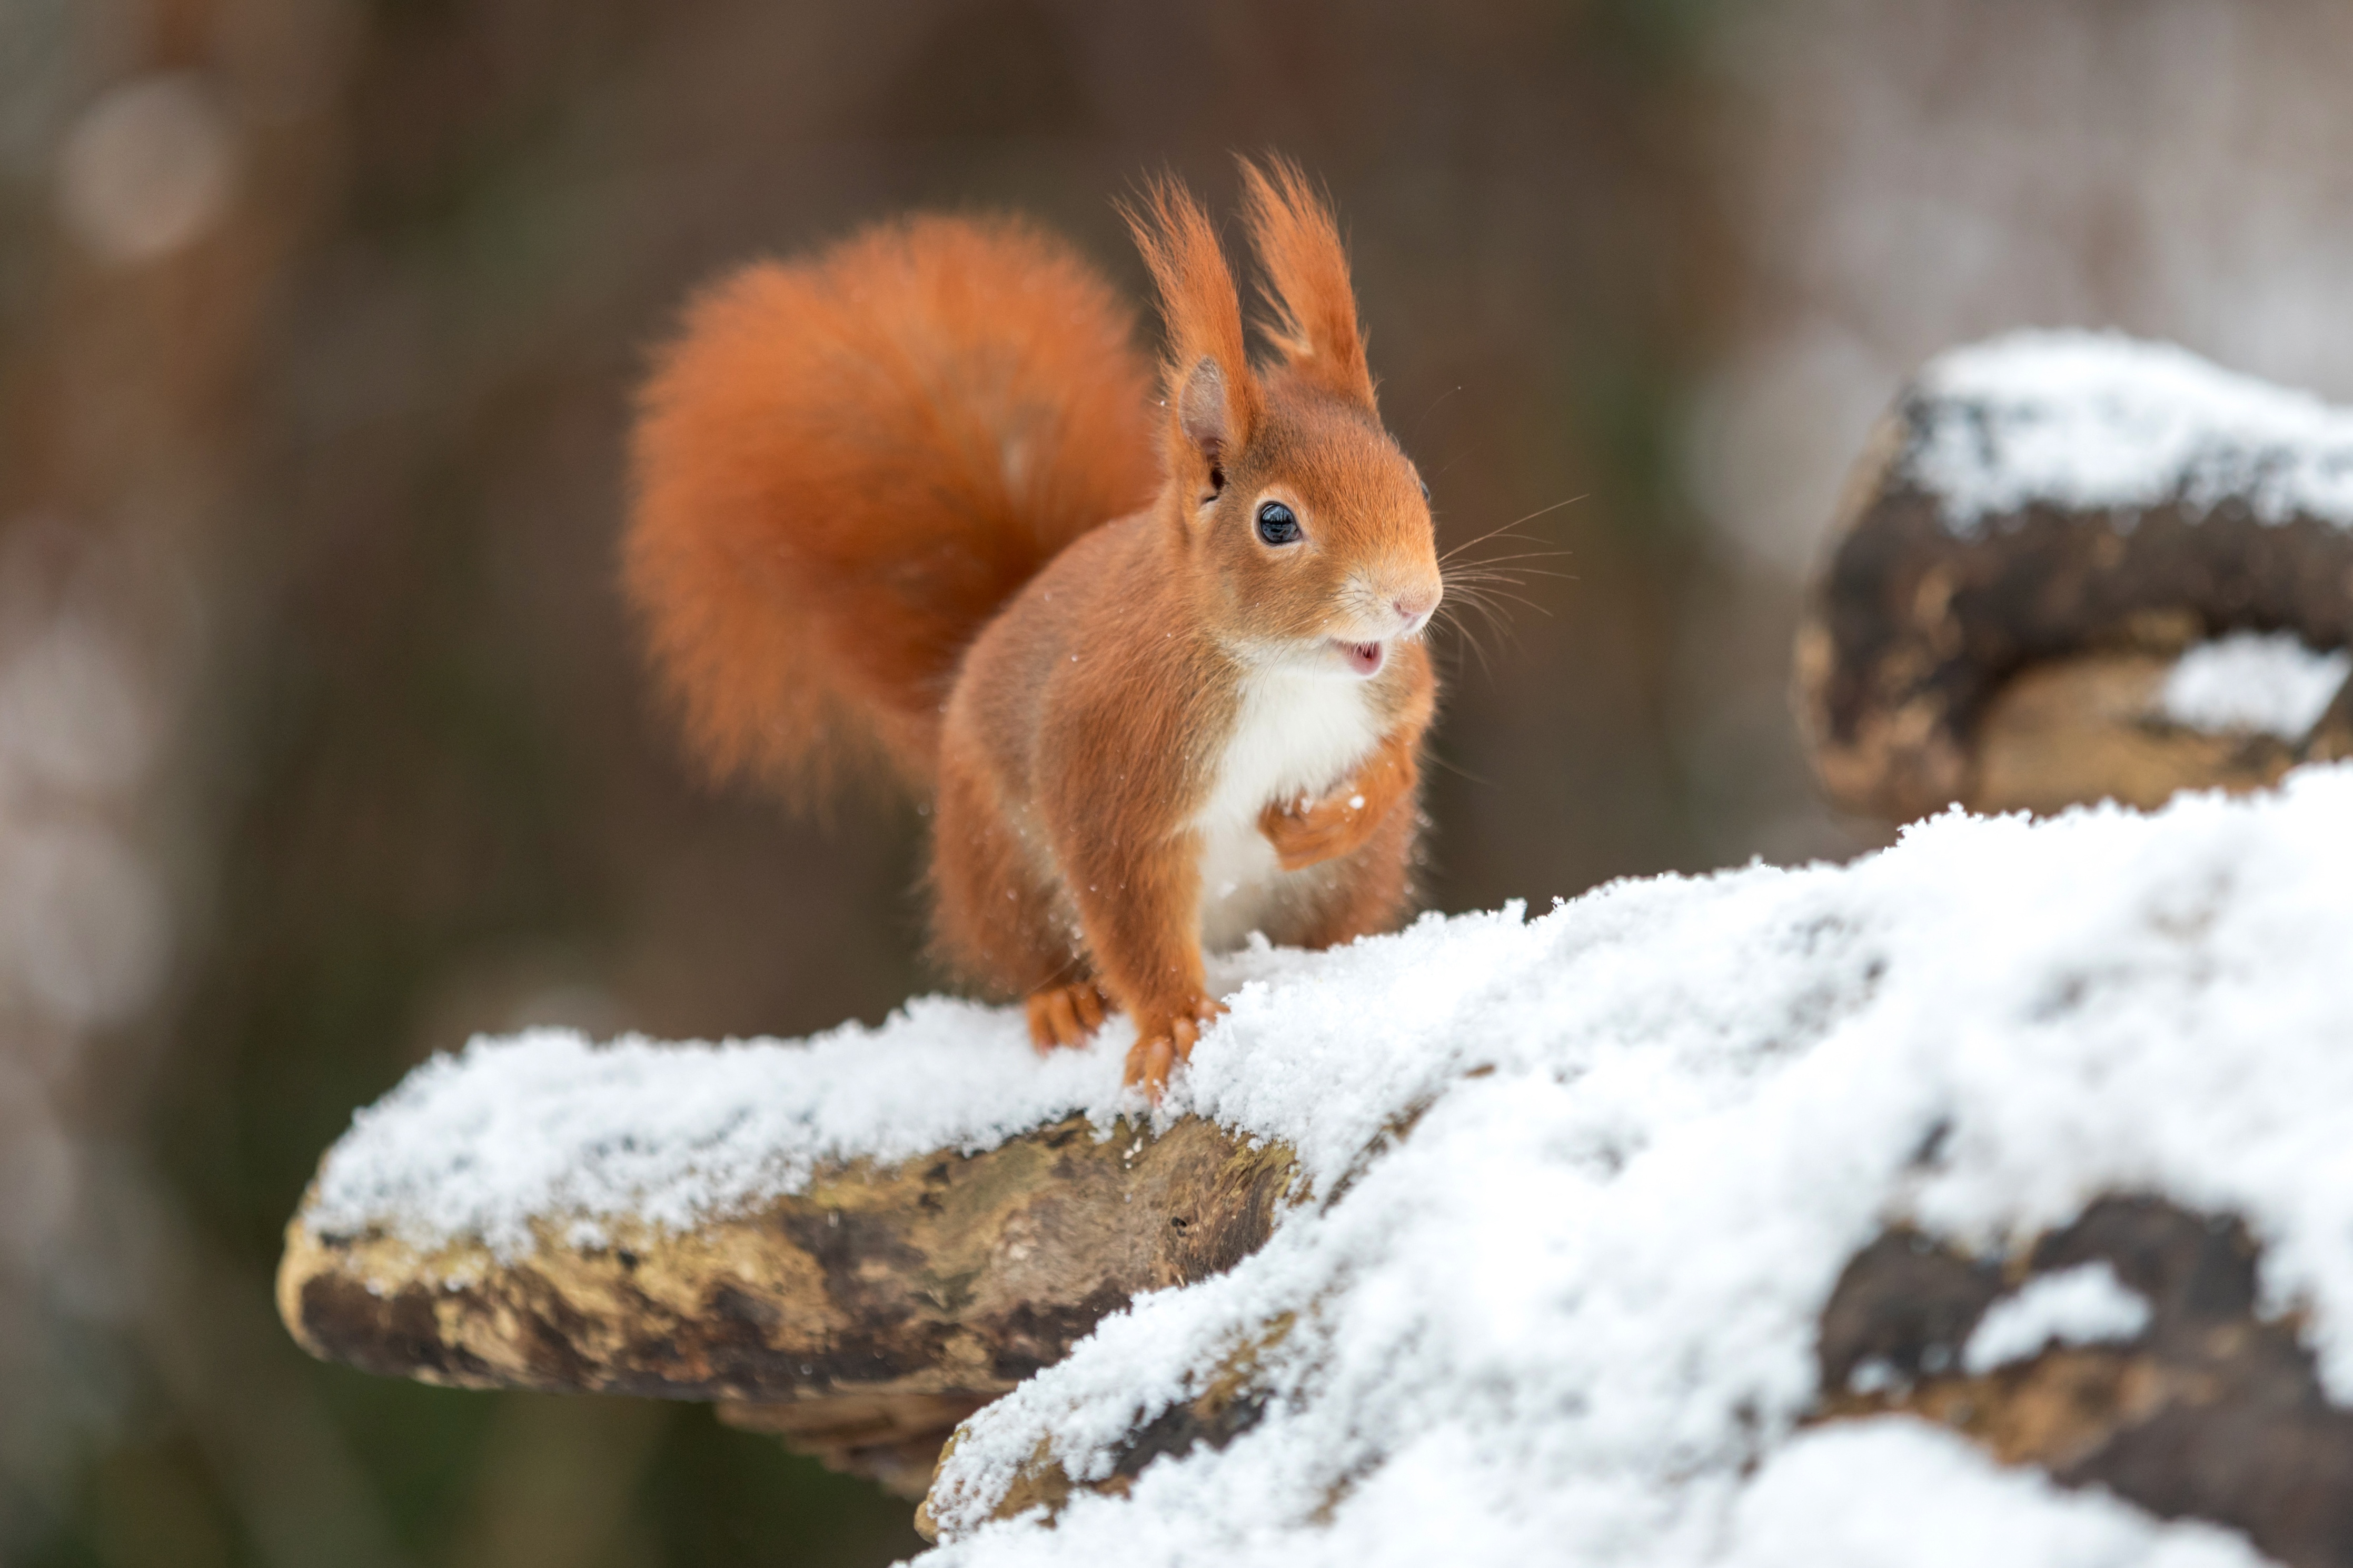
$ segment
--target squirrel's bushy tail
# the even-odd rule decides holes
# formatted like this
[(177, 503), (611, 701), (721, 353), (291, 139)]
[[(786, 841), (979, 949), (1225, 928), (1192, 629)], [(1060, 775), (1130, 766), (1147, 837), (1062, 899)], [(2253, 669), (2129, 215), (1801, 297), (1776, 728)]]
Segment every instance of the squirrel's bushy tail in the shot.
[(754, 264), (697, 299), (647, 386), (634, 440), (635, 500), (624, 548), (624, 584), (644, 623), (657, 670), (682, 710), (690, 742), (717, 773), (754, 773), (807, 804), (862, 763), (880, 762), (919, 794), (931, 786), (942, 707), (958, 658), (983, 624), (1067, 542), (1098, 524), (1146, 505), (1157, 486), (1150, 374), (1133, 344), (1131, 317), (1107, 285), (1067, 246), (1013, 220), (928, 216), (878, 225), (800, 262)]

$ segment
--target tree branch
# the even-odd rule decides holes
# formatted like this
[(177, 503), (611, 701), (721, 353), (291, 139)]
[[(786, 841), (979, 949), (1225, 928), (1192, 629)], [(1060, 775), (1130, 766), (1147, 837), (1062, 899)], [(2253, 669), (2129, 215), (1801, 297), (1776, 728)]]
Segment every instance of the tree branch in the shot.
[(976, 1154), (945, 1152), (886, 1170), (861, 1164), (820, 1173), (802, 1193), (675, 1233), (621, 1219), (580, 1228), (562, 1215), (537, 1223), (535, 1250), (511, 1261), (468, 1239), (425, 1250), (400, 1240), (388, 1222), (357, 1234), (320, 1234), (301, 1213), (290, 1224), (278, 1294), (286, 1325), (311, 1353), (372, 1373), (462, 1386), (610, 1393), (718, 1402), (735, 1423), (772, 1432), (837, 1464), (919, 1494), (940, 1441), (961, 1417), (1049, 1362), (1134, 1295), (1223, 1271), (1262, 1243), (1291, 1185), (1293, 1160), (1281, 1146), (1250, 1146), (1209, 1123), (1188, 1118), (1155, 1138), (1124, 1122), (1105, 1141), (1075, 1118)]

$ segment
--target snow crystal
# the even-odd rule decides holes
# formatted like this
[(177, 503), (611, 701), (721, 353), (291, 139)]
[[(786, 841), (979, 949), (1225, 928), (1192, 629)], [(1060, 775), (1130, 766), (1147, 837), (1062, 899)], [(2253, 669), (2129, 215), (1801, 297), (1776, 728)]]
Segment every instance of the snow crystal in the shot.
[[(1990, 1256), (2072, 1221), (2101, 1194), (2147, 1193), (2243, 1218), (2261, 1244), (2263, 1310), (2296, 1311), (2334, 1398), (2353, 1385), (2353, 766), (2301, 769), (2271, 795), (2183, 796), (2152, 816), (2104, 805), (2043, 820), (1939, 816), (1856, 863), (1614, 882), (1531, 920), (1519, 909), (1440, 919), (1321, 955), (1251, 946), (1217, 971), (1231, 1006), (1172, 1085), (1168, 1105), (1295, 1148), (1305, 1194), (1261, 1250), (1222, 1275), (1143, 1298), (970, 1423), (934, 1496), (946, 1536), (933, 1568), (1121, 1563), (1944, 1563), (1959, 1540), (2025, 1563), (2250, 1563), (2235, 1539), (1998, 1470), (1897, 1421), (1800, 1434), (1816, 1396), (1815, 1326), (1847, 1259), (1895, 1222)], [(926, 1001), (880, 1028), (713, 1049), (533, 1036), (428, 1066), (358, 1123), (328, 1160), (312, 1223), (527, 1237), (532, 1219), (635, 1212), (672, 1224), (802, 1182), (815, 1161), (977, 1145), (1079, 1110), (1110, 1125), (1126, 1026), (1087, 1051), (1034, 1058), (1015, 1013)], [(1154, 1459), (1120, 1497), (1080, 1492), (1054, 1522), (987, 1521), (1011, 1478), (1042, 1451), (1078, 1479), (1106, 1479), (1126, 1436), (1248, 1352), (1269, 1396), (1259, 1423), (1224, 1447)]]
[(2177, 500), (2205, 509), (2229, 496), (2245, 496), (2259, 520), (2272, 523), (2299, 514), (2353, 527), (2353, 413), (2334, 408), (2314, 397), (2224, 370), (2177, 346), (2085, 331), (2024, 331), (1947, 353), (1928, 363), (1918, 377), (1926, 425), (1910, 464), (1910, 477), (1938, 496), (1946, 524), (1963, 535), (1976, 532), (1985, 519), (2039, 500), (2072, 509), (2142, 509)]
[(2038, 1354), (2050, 1343), (2078, 1345), (2130, 1341), (2147, 1326), (2152, 1312), (2147, 1299), (2122, 1285), (2109, 1262), (2101, 1259), (2033, 1279), (2015, 1296), (2000, 1300), (1989, 1310), (1971, 1336), (1963, 1353), (1963, 1370), (1979, 1376), (2005, 1364)]
[(2323, 653), (2309, 648), (2292, 632), (2263, 634), (2242, 632), (2196, 645), (2185, 652), (2169, 671), (2159, 694), (2158, 714), (2170, 721), (2211, 732), (2254, 732), (2298, 742), (2313, 729), (2353, 668), (2353, 654), (2342, 649)]

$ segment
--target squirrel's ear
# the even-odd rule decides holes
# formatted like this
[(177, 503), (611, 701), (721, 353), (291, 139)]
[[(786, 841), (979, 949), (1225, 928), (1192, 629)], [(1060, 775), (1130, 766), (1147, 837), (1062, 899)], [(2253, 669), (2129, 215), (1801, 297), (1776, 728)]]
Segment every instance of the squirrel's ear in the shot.
[(1188, 444), (1200, 453), (1209, 466), (1211, 491), (1223, 489), (1222, 465), (1231, 441), (1231, 420), (1225, 379), (1215, 359), (1202, 358), (1186, 376), (1176, 401), (1179, 430)]
[(1166, 395), (1171, 411), (1167, 457), (1174, 471), (1210, 480), (1213, 490), (1222, 484), (1221, 463), (1249, 441), (1260, 420), (1260, 387), (1248, 363), (1238, 293), (1222, 248), (1205, 212), (1179, 183), (1165, 177), (1150, 184), (1140, 208), (1122, 206), (1158, 290), (1167, 341)]
[(1375, 409), (1375, 393), (1359, 328), (1345, 249), (1329, 205), (1316, 194), (1297, 164), (1277, 154), (1261, 166), (1238, 159), (1244, 184), (1246, 222), (1264, 275), (1261, 290), (1271, 313), (1263, 330), (1295, 374), (1334, 394)]

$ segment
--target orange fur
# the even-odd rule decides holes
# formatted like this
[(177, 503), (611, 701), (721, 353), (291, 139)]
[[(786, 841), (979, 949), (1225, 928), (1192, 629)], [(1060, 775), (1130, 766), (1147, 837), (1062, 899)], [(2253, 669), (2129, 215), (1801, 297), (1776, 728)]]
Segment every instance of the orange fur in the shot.
[[(1115, 309), (1069, 254), (1018, 228), (930, 219), (874, 232), (801, 266), (754, 268), (698, 306), (648, 395), (628, 570), (662, 666), (706, 756), (802, 780), (857, 742), (934, 792), (931, 889), (937, 953), (983, 990), (1025, 996), (1040, 1047), (1083, 1037), (1110, 999), (1137, 1024), (1127, 1077), (1155, 1093), (1219, 1005), (1206, 989), (1202, 943), (1256, 926), (1278, 942), (1326, 945), (1391, 926), (1405, 910), (1419, 829), (1417, 759), (1436, 697), (1421, 631), (1440, 594), (1430, 514), (1418, 475), (1379, 422), (1336, 226), (1293, 165), (1245, 166), (1250, 231), (1268, 276), (1276, 359), (1250, 363), (1233, 278), (1206, 214), (1172, 181), (1153, 185), (1132, 224), (1160, 294), (1167, 345), (1158, 493), (1134, 477), (1150, 421)], [(1301, 537), (1267, 541), (1258, 520), (1272, 503), (1289, 508)]]

